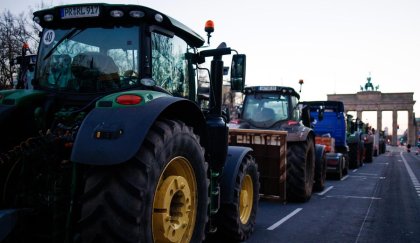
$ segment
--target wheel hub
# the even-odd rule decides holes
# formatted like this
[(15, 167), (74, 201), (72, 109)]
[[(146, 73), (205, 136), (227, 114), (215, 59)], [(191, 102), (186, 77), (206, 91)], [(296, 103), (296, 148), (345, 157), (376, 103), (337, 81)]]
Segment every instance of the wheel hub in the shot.
[(160, 238), (155, 240), (169, 242), (180, 242), (186, 231), (189, 221), (189, 215), (191, 211), (191, 191), (186, 179), (181, 176), (168, 176), (159, 187), (156, 196), (154, 207), (153, 222), (156, 230), (162, 234), (155, 234)]
[(244, 178), (241, 186), (241, 190), (240, 194), (239, 203), (240, 219), (242, 224), (246, 224), (248, 221), (250, 217), (253, 205), (253, 183), (251, 177), (247, 174)]

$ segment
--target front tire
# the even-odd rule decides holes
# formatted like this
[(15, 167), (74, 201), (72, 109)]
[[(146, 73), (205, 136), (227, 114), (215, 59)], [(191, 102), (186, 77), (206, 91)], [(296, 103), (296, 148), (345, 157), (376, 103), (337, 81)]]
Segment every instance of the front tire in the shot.
[(316, 148), (316, 156), (315, 165), (314, 180), (313, 190), (316, 191), (323, 191), (325, 186), (326, 174), (326, 169), (327, 171), (326, 165), (326, 161), (325, 146), (323, 145), (317, 145)]
[(201, 242), (204, 238), (204, 231), (207, 220), (208, 192), (207, 165), (204, 159), (204, 152), (199, 143), (199, 138), (193, 133), (192, 129), (180, 121), (168, 120), (162, 120), (155, 123), (149, 132), (142, 146), (135, 157), (125, 163), (113, 166), (93, 167), (87, 177), (82, 205), (80, 226), (82, 242)]
[(314, 141), (309, 137), (306, 142), (291, 142), (287, 144), (287, 173), (286, 177), (287, 185), (287, 200), (294, 202), (303, 202), (308, 201), (311, 197), (314, 179), (315, 156), (314, 145)]
[(253, 158), (248, 154), (241, 162), (237, 175), (229, 175), (223, 174), (223, 176), (227, 176), (231, 178), (234, 176), (236, 177), (234, 186), (233, 187), (233, 201), (230, 203), (221, 204), (217, 217), (218, 227), (222, 239), (230, 239), (230, 242), (244, 241), (248, 239), (254, 230), (254, 224), (255, 226), (259, 197), (259, 186), (260, 188), (258, 167)]

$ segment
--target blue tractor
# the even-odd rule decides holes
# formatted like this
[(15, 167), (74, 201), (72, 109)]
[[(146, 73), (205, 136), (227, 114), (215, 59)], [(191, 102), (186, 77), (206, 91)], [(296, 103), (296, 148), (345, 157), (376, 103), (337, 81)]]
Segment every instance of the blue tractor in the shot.
[(301, 102), (302, 105), (310, 107), (309, 108), (312, 120), (312, 127), (316, 136), (316, 143), (321, 144), (326, 146), (325, 150), (326, 168), (327, 173), (336, 175), (340, 180), (344, 174), (348, 174), (349, 164), (349, 147), (347, 141), (346, 118), (344, 111), (344, 104), (339, 101), (307, 101), (305, 102)]

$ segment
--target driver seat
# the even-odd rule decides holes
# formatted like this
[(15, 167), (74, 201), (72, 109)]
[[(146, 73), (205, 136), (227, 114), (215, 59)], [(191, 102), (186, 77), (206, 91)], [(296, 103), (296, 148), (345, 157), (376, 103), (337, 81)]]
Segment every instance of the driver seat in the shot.
[(84, 52), (80, 53), (74, 57), (71, 67), (72, 72), (75, 77), (80, 91), (86, 91), (90, 92), (95, 91), (103, 91), (112, 90), (118, 88), (119, 81), (119, 77), (118, 68), (112, 58), (104, 54), (97, 52)]

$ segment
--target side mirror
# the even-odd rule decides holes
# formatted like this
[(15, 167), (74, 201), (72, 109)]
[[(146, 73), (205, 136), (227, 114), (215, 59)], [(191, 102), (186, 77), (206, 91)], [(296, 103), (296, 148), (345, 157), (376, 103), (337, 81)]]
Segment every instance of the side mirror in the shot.
[(237, 113), (237, 118), (240, 119), (241, 117), (243, 107), (242, 104), (240, 105), (235, 107), (236, 115)]
[(244, 88), (245, 81), (246, 67), (246, 55), (244, 54), (236, 54), (232, 56), (231, 73), (231, 90), (234, 91), (242, 92)]
[(230, 115), (231, 117), (230, 111), (228, 107), (224, 107), (222, 110), (222, 116), (226, 123), (229, 123), (230, 121)]
[(324, 113), (325, 109), (324, 106), (320, 106), (318, 110), (318, 120), (321, 121), (322, 121), (324, 117)]
[(311, 127), (311, 123), (310, 108), (309, 106), (303, 106), (302, 109), (302, 117), (301, 117), (303, 125), (307, 127)]

